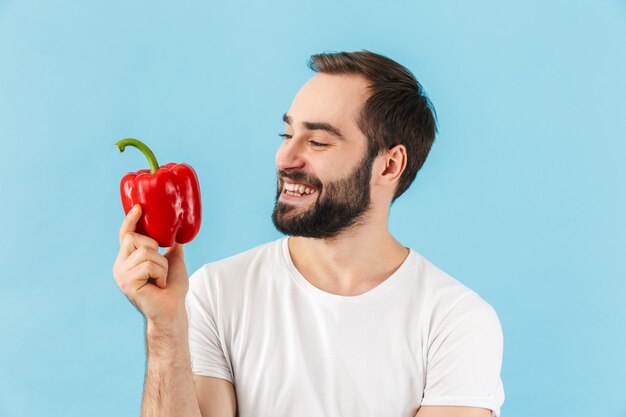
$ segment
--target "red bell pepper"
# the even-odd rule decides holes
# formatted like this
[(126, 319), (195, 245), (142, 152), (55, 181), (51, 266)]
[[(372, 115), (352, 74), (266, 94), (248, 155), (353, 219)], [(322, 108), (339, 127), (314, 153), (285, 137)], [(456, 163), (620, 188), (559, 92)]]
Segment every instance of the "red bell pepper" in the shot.
[(198, 234), (201, 223), (201, 201), (199, 183), (196, 173), (190, 165), (183, 163), (179, 164), (171, 163), (159, 167), (156, 158), (150, 149), (141, 141), (131, 138), (118, 141), (115, 145), (122, 153), (127, 145), (138, 148), (148, 159), (150, 169), (144, 169), (135, 173), (131, 172), (125, 175), (121, 180), (120, 187), (121, 197), (124, 211), (127, 215), (136, 203), (142, 206), (142, 214), (137, 224), (136, 232), (146, 235), (157, 241), (160, 247), (169, 247), (176, 243), (184, 244), (189, 242)]

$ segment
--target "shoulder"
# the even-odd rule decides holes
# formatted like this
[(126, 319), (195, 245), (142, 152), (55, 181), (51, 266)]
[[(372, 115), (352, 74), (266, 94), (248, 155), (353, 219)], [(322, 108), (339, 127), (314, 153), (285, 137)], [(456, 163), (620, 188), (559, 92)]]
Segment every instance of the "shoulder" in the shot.
[(419, 259), (416, 266), (416, 272), (420, 279), (420, 290), (423, 291), (426, 298), (433, 305), (442, 305), (451, 306), (474, 291), (472, 289), (437, 266), (421, 254), (417, 254)]
[(466, 323), (477, 323), (488, 324), (495, 329), (500, 327), (497, 314), (494, 308), (475, 291), (431, 262), (419, 253), (420, 261), (417, 265), (418, 271), (423, 280), (421, 288), (424, 294), (424, 306), (430, 329), (435, 330), (443, 324), (450, 325), (452, 321), (458, 320)]

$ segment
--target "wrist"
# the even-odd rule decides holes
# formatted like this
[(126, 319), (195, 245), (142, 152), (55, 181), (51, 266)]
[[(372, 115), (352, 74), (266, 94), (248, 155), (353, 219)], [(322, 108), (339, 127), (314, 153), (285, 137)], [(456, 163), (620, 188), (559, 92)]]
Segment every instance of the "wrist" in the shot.
[(171, 321), (166, 324), (148, 321), (146, 324), (146, 347), (149, 361), (154, 364), (159, 363), (168, 367), (178, 365), (188, 366), (189, 353), (187, 321), (185, 316), (185, 320)]
[(183, 341), (187, 344), (188, 326), (186, 311), (183, 310), (182, 312), (162, 318), (155, 319), (153, 318), (146, 318), (146, 337), (148, 345), (161, 344), (166, 343), (167, 345), (171, 345)]
[(151, 333), (156, 333), (174, 336), (183, 329), (186, 331), (188, 322), (186, 308), (183, 306), (174, 311), (170, 311), (152, 317), (147, 315), (145, 316), (146, 330)]

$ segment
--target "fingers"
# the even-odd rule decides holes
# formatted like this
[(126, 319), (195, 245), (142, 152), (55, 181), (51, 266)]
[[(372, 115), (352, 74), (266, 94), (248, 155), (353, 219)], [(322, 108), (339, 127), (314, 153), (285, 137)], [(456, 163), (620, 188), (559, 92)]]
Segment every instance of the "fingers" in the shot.
[(156, 285), (162, 288), (165, 288), (167, 279), (168, 269), (168, 261), (166, 257), (160, 254), (153, 248), (149, 248), (145, 246), (141, 246), (130, 255), (123, 264), (122, 269), (129, 271), (145, 263), (154, 264), (156, 269), (148, 269), (151, 271), (163, 271), (165, 273), (152, 276), (151, 274), (141, 278), (147, 280), (153, 277), (156, 281)]
[(136, 204), (128, 213), (123, 222), (119, 232), (120, 249), (118, 257), (127, 258), (135, 250), (143, 246), (152, 248), (157, 252), (159, 247), (157, 241), (149, 237), (135, 232), (138, 221), (141, 217), (142, 209), (140, 204)]
[(131, 210), (127, 214), (125, 218), (119, 231), (119, 241), (121, 246), (122, 242), (125, 235), (130, 232), (134, 232), (136, 229), (136, 225), (141, 216), (142, 208), (140, 204), (135, 204)]
[(168, 267), (168, 261), (165, 256), (161, 255), (156, 251), (150, 248), (143, 246), (133, 252), (126, 260), (123, 264), (124, 268), (128, 270), (144, 262), (152, 262), (163, 268), (167, 271)]
[(123, 238), (120, 245), (119, 256), (123, 259), (127, 258), (135, 251), (140, 248), (145, 247), (153, 250), (158, 253), (158, 242), (151, 238), (141, 234), (133, 232), (127, 232)]
[(158, 244), (156, 240), (135, 232), (137, 223), (141, 216), (141, 206), (137, 204), (128, 213), (119, 231), (120, 247), (113, 271), (117, 284), (127, 296), (147, 284), (150, 278), (154, 278), (158, 287), (165, 288), (168, 266), (168, 261), (164, 256), (158, 253)]
[(146, 261), (148, 262), (143, 262), (130, 269), (125, 275), (124, 282), (118, 283), (120, 287), (125, 294), (130, 295), (138, 291), (148, 283), (149, 279), (154, 279), (157, 286), (164, 289), (167, 275), (167, 270), (157, 263)]
[(151, 248), (141, 247), (136, 250), (126, 259), (117, 263), (114, 270), (114, 275), (119, 286), (126, 294), (126, 291), (136, 291), (145, 285), (150, 278), (154, 279), (157, 286), (165, 288), (167, 279), (168, 269), (168, 262), (166, 258)]

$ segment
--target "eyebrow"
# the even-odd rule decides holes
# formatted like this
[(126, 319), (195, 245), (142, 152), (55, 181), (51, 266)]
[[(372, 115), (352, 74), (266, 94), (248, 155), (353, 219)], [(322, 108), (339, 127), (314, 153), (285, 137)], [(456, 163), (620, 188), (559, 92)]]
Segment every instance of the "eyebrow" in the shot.
[[(331, 134), (337, 138), (341, 140), (345, 140), (345, 138), (341, 131), (336, 127), (326, 122), (305, 122), (307, 121), (301, 123), (307, 130), (320, 130), (325, 131)], [(291, 126), (292, 119), (286, 112), (283, 116), (283, 121)]]

